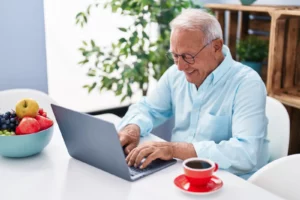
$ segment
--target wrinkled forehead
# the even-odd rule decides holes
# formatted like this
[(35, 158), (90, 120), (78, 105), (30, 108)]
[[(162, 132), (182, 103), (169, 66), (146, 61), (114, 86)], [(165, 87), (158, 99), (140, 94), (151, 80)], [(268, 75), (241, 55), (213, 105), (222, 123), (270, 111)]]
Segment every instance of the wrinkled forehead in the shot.
[(195, 49), (199, 49), (199, 47), (203, 46), (204, 42), (204, 40), (203, 33), (199, 30), (192, 30), (174, 29), (176, 30), (172, 30), (170, 38), (170, 50), (179, 53), (183, 51), (186, 52), (187, 50), (191, 50), (192, 51)]

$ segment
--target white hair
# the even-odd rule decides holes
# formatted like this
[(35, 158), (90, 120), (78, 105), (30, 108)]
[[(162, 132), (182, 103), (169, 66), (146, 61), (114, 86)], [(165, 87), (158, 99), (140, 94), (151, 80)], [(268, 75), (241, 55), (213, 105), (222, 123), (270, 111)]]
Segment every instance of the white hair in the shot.
[(170, 22), (171, 29), (172, 31), (176, 29), (183, 30), (197, 30), (201, 31), (204, 35), (204, 43), (208, 43), (215, 39), (223, 39), (223, 35), (221, 26), (217, 19), (212, 15), (200, 9), (186, 9), (179, 15)]

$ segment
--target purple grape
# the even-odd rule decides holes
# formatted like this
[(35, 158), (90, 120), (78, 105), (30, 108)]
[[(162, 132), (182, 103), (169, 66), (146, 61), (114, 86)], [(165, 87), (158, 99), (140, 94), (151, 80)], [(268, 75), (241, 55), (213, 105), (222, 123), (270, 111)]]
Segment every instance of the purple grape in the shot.
[(11, 114), (5, 113), (4, 116), (5, 119), (9, 119), (10, 115)]
[(4, 119), (6, 118), (1, 118), (1, 124), (4, 124), (6, 120)]
[(2, 124), (1, 128), (3, 129), (7, 129), (7, 125), (6, 124)]

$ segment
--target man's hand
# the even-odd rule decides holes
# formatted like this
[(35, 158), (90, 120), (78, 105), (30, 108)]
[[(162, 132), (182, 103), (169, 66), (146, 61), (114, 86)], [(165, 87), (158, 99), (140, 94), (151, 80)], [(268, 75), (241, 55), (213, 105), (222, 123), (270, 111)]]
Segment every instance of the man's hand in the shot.
[(120, 142), (122, 147), (125, 147), (125, 153), (129, 154), (133, 148), (134, 149), (139, 144), (140, 134), (140, 130), (139, 126), (138, 126), (134, 124), (130, 124), (125, 127), (118, 133)]
[(141, 169), (146, 167), (154, 160), (159, 158), (163, 160), (169, 160), (173, 158), (173, 151), (172, 144), (168, 142), (149, 142), (141, 145), (132, 150), (127, 157), (126, 160), (129, 166), (135, 165), (133, 166), (138, 167), (143, 159), (146, 158), (142, 165), (140, 167)]

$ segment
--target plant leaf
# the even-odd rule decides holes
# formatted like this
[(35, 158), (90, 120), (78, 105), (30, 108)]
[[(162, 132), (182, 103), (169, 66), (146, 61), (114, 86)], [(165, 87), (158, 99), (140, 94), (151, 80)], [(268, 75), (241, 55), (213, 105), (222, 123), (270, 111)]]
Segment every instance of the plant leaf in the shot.
[(125, 28), (119, 27), (118, 29), (123, 32), (127, 32), (127, 29)]
[(79, 12), (76, 16), (75, 18), (77, 19), (78, 18), (83, 15), (85, 14), (83, 12)]
[(89, 93), (96, 87), (97, 83), (95, 81), (92, 85), (92, 86), (89, 87), (88, 91)]
[(89, 62), (89, 60), (87, 59), (84, 60), (77, 63), (80, 64), (82, 65)]
[(95, 43), (94, 40), (91, 40), (91, 43), (92, 47), (95, 47)]
[(148, 39), (149, 41), (149, 36), (143, 31), (142, 33), (143, 37)]
[(120, 38), (119, 41), (121, 43), (127, 42), (128, 41), (124, 38)]
[(87, 14), (90, 15), (90, 10), (92, 5), (89, 5), (87, 9)]
[(94, 52), (85, 51), (81, 54), (86, 57), (90, 57), (93, 53)]
[(121, 99), (120, 101), (123, 102), (127, 97), (125, 94)]
[(92, 69), (90, 69), (87, 74), (88, 76), (92, 77), (96, 76), (96, 70)]

